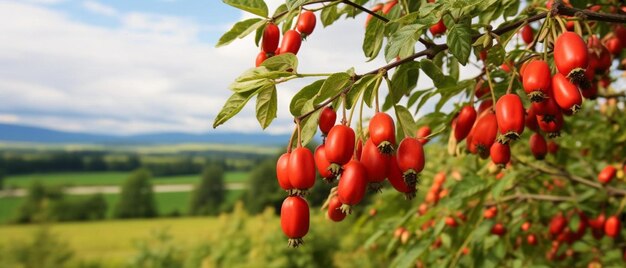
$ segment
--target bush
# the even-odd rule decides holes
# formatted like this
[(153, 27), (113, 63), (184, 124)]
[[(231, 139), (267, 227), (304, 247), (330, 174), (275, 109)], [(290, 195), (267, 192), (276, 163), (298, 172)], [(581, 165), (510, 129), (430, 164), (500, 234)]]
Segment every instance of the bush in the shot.
[(98, 220), (104, 219), (106, 217), (107, 207), (107, 203), (102, 194), (96, 194), (85, 198), (81, 198), (69, 199), (65, 198), (52, 203), (50, 207), (51, 211), (49, 214), (51, 219), (58, 221), (75, 221)]
[(205, 168), (202, 174), (202, 179), (199, 185), (196, 185), (192, 194), (190, 206), (190, 215), (214, 215), (218, 214), (225, 197), (225, 191), (223, 175), (223, 171), (221, 167), (216, 165), (212, 165)]
[(129, 267), (141, 267), (158, 268), (181, 267), (183, 263), (182, 252), (178, 245), (174, 243), (171, 235), (169, 235), (168, 230), (164, 229), (165, 230), (158, 230), (151, 233), (151, 237), (149, 239), (137, 241), (135, 245), (138, 251), (137, 255), (132, 258), (129, 264)]
[(40, 182), (36, 181), (29, 187), (27, 196), (24, 202), (20, 206), (18, 210), (18, 214), (15, 220), (19, 223), (25, 223), (40, 222), (48, 220), (50, 216), (49, 204), (63, 199), (63, 193), (61, 188), (55, 187), (46, 187)]
[(154, 199), (152, 187), (151, 182), (150, 184), (151, 175), (147, 170), (143, 169), (135, 170), (124, 184), (120, 195), (120, 199), (116, 207), (114, 214), (115, 218), (145, 218), (157, 216), (157, 212)]
[(66, 243), (59, 240), (53, 233), (45, 226), (35, 232), (32, 241), (16, 241), (11, 243), (11, 247), (3, 251), (3, 256), (0, 256), (0, 267), (48, 268), (63, 267), (70, 261), (73, 256), (73, 252)]

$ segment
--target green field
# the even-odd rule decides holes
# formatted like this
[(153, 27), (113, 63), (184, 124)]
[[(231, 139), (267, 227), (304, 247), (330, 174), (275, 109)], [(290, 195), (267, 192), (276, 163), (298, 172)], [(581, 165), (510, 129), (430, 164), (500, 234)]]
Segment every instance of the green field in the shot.
[[(155, 193), (155, 201), (160, 215), (170, 215), (176, 211), (183, 215), (187, 214), (191, 193), (189, 192), (170, 192), (166, 193)], [(21, 203), (24, 201), (25, 197), (10, 197), (6, 198), (0, 198), (0, 224), (7, 222), (14, 218)], [(107, 194), (103, 196), (107, 202), (108, 217), (111, 218), (119, 198), (119, 194)], [(228, 204), (232, 204), (241, 198), (244, 191), (242, 190), (232, 190), (227, 192), (225, 203)], [(85, 196), (69, 196), (69, 198), (81, 198)]]
[[(55, 224), (50, 227), (52, 233), (66, 241), (75, 253), (78, 258), (85, 260), (98, 260), (111, 267), (121, 265), (137, 251), (133, 246), (136, 241), (150, 237), (151, 232), (166, 230), (174, 238), (176, 243), (182, 247), (189, 247), (199, 243), (206, 238), (215, 234), (212, 227), (219, 223), (219, 218), (208, 217), (200, 218), (159, 219), (139, 220), (107, 221), (81, 223), (69, 223)], [(36, 225), (0, 225), (0, 245), (6, 246), (17, 241), (26, 241), (32, 239), (33, 233), (42, 227)]]
[[(46, 185), (67, 186), (82, 186), (105, 185), (121, 185), (129, 176), (131, 172), (69, 172), (65, 173), (54, 173), (32, 174), (10, 176), (5, 179), (5, 187), (26, 188), (34, 182), (38, 181)], [(185, 175), (161, 177), (156, 177), (152, 179), (152, 184), (193, 184), (199, 182), (200, 175), (193, 174), (191, 175)], [(225, 172), (224, 182), (245, 182), (248, 178), (248, 172), (238, 171)]]

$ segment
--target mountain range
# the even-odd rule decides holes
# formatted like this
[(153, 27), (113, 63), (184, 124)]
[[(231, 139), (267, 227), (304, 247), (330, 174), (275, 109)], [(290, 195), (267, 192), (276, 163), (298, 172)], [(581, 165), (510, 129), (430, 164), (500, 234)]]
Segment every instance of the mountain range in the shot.
[(108, 135), (61, 131), (38, 127), (9, 124), (0, 124), (0, 141), (7, 142), (59, 143), (78, 143), (101, 144), (165, 144), (188, 143), (204, 143), (237, 144), (272, 145), (286, 144), (289, 139), (289, 135), (274, 135), (263, 133), (210, 132), (199, 134), (179, 133), (173, 132), (145, 134), (122, 136)]

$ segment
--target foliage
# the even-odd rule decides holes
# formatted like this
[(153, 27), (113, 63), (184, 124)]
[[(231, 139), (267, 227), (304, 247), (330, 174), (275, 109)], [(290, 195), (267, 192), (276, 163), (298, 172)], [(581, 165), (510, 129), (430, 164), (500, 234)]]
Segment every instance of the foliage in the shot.
[(120, 218), (132, 218), (153, 217), (157, 215), (157, 212), (153, 195), (152, 185), (150, 181), (152, 175), (146, 170), (140, 169), (133, 172), (122, 187), (119, 203), (116, 206), (115, 217)]
[(33, 233), (32, 241), (14, 241), (9, 248), (4, 249), (0, 248), (0, 266), (7, 267), (42, 268), (47, 268), (64, 267), (72, 258), (74, 254), (67, 244), (49, 230), (46, 226), (42, 226)]
[[(488, 1), (447, 0), (431, 1), (386, 1), (385, 5), (392, 8), (373, 14), (369, 9), (379, 1), (287, 1), (271, 14), (263, 0), (229, 0), (224, 3), (257, 16), (237, 24), (220, 39), (218, 47), (254, 32), (257, 46), (261, 40), (265, 21), (290, 29), (303, 8), (318, 13), (325, 28), (342, 18), (350, 19), (365, 11), (375, 16), (366, 25), (362, 43), (364, 61), (382, 57), (389, 63), (359, 75), (351, 68), (339, 73), (300, 73), (299, 67), (306, 64), (290, 53), (275, 55), (268, 50), (268, 59), (258, 66), (242, 72), (229, 87), (232, 94), (216, 117), (213, 126), (217, 127), (235, 116), (254, 98), (263, 102), (280, 84), (308, 77), (323, 77), (298, 91), (290, 101), (289, 110), (296, 124), (291, 146), (299, 141), (307, 145), (317, 133), (320, 110), (330, 105), (343, 114), (342, 122), (354, 128), (357, 137), (364, 143), (367, 138), (367, 115), (362, 116), (362, 106), (396, 115), (396, 141), (416, 136), (417, 128), (424, 125), (435, 131), (429, 136), (434, 144), (426, 146), (427, 166), (421, 175), (420, 191), (415, 202), (402, 202), (396, 199), (401, 195), (387, 193), (374, 197), (375, 218), (364, 215), (357, 219), (341, 246), (349, 249), (337, 254), (347, 266), (398, 267), (528, 267), (596, 265), (623, 266), (625, 247), (619, 226), (615, 237), (604, 236), (605, 226), (588, 228), (601, 214), (626, 219), (623, 181), (599, 182), (595, 179), (600, 171), (607, 167), (617, 170), (611, 178), (624, 179), (626, 145), (624, 107), (626, 96), (622, 81), (614, 81), (626, 67), (626, 51), (619, 46), (608, 45), (626, 39), (624, 5), (610, 0), (586, 1), (529, 1), (522, 10), (520, 0)], [(503, 169), (487, 159), (492, 142), (478, 145), (477, 139), (489, 135), (496, 137), (498, 127), (480, 130), (473, 121), (469, 123), (474, 140), (456, 139), (453, 135), (458, 111), (464, 106), (474, 107), (478, 103), (486, 109), (478, 116), (493, 113), (501, 128), (498, 142), (510, 147), (510, 160)], [(531, 102), (533, 88), (527, 89), (523, 64), (540, 59), (545, 61), (552, 76), (563, 68), (592, 70), (584, 74), (575, 72), (559, 74), (561, 85), (569, 86), (567, 91), (556, 84), (539, 88), (550, 93), (532, 102), (555, 102), (554, 114), (540, 114)], [(532, 131), (551, 138), (550, 156), (533, 157), (528, 141)], [(506, 94), (520, 95), (520, 105), (537, 113), (536, 117), (527, 116), (520, 108), (508, 114), (495, 103)], [(277, 115), (277, 105), (257, 105), (257, 119), (264, 130), (273, 120), (264, 115)], [(515, 34), (532, 23), (540, 25), (535, 34), (524, 45)], [(606, 70), (592, 64), (593, 54), (599, 63), (601, 49), (611, 49)], [(567, 223), (556, 233), (548, 234), (550, 222), (562, 215)], [(507, 134), (506, 125), (533, 125), (537, 126)], [(558, 46), (559, 36), (568, 31), (571, 40), (580, 42)], [(567, 116), (557, 132), (542, 125), (549, 123), (558, 124), (559, 116)], [(433, 36), (431, 26), (445, 24), (444, 34)], [(497, 209), (497, 217), (483, 217), (485, 209)], [(432, 87), (417, 82), (419, 78), (430, 79)], [(471, 77), (465, 72), (477, 68), (477, 75)], [(540, 243), (526, 242), (532, 234)], [(533, 227), (523, 230), (520, 226), (527, 222)], [(312, 223), (311, 231), (324, 227)], [(506, 231), (500, 232), (493, 226), (503, 226)], [(448, 177), (435, 183), (435, 177)], [(359, 111), (357, 119), (352, 120), (355, 111)], [(316, 239), (307, 235), (306, 242)]]
[(178, 267), (182, 266), (181, 248), (173, 242), (172, 236), (168, 233), (167, 229), (162, 230), (153, 230), (149, 239), (136, 241), (135, 246), (138, 252), (131, 260), (128, 267), (165, 268), (172, 267)]
[(216, 215), (220, 211), (220, 207), (223, 203), (225, 199), (224, 176), (223, 170), (218, 165), (213, 165), (205, 168), (202, 174), (202, 180), (194, 189), (192, 193), (190, 208), (190, 215)]

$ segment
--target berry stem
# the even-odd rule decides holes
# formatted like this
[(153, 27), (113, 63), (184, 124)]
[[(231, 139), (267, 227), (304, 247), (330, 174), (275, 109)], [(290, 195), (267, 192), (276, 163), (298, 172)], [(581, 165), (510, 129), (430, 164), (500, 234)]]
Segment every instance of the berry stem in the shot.
[(487, 77), (487, 81), (489, 86), (492, 99), (492, 100), (494, 107), (496, 103), (496, 99), (494, 89), (492, 82), (490, 73), (489, 68), (489, 66), (485, 66), (485, 72)]
[(297, 133), (298, 141), (298, 148), (302, 147), (302, 139), (301, 134), (302, 132), (301, 127), (301, 123), (300, 119), (296, 118)]
[(298, 127), (296, 126), (293, 131), (290, 137), (287, 149), (287, 151), (289, 154), (292, 150), (293, 144), (293, 139), (296, 135), (298, 130)]

